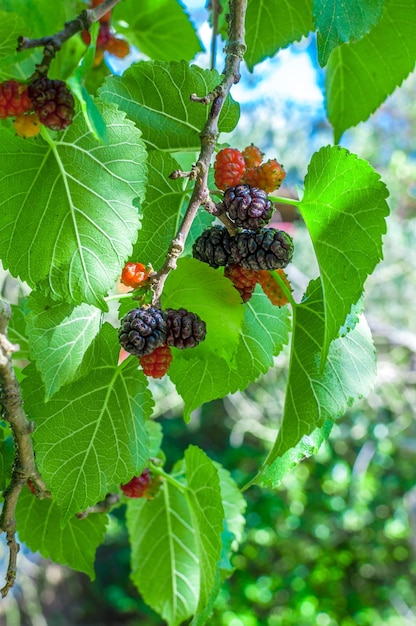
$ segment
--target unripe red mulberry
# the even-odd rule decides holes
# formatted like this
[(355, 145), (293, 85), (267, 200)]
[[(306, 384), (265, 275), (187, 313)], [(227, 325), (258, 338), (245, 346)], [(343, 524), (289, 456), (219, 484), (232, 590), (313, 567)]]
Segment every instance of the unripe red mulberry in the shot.
[(49, 128), (56, 131), (63, 130), (71, 124), (74, 116), (74, 99), (72, 94), (64, 82), (59, 80), (52, 80), (45, 76), (35, 80), (29, 87), (29, 95), (34, 109), (42, 123)]
[(4, 119), (10, 116), (17, 116), (33, 109), (32, 103), (28, 91), (28, 86), (14, 80), (11, 80), (0, 83), (0, 119)]
[(172, 359), (171, 348), (165, 344), (157, 348), (150, 354), (142, 356), (139, 360), (145, 375), (156, 379), (164, 376), (169, 369)]
[(129, 482), (125, 484), (121, 484), (120, 487), (126, 496), (132, 498), (139, 498), (143, 497), (151, 482), (151, 477), (150, 472), (147, 467), (140, 476), (134, 476)]
[(122, 270), (121, 277), (121, 282), (126, 286), (136, 288), (142, 283), (146, 281), (149, 276), (149, 272), (147, 268), (141, 263), (127, 262), (124, 266)]
[(246, 269), (237, 264), (231, 264), (225, 268), (224, 275), (231, 280), (234, 286), (239, 292), (244, 303), (250, 299), (253, 293), (258, 280), (258, 271), (250, 269)]
[(214, 177), (215, 183), (218, 189), (223, 190), (233, 187), (239, 184), (244, 174), (246, 166), (244, 158), (242, 154), (239, 150), (232, 148), (225, 148), (217, 153), (214, 165)]

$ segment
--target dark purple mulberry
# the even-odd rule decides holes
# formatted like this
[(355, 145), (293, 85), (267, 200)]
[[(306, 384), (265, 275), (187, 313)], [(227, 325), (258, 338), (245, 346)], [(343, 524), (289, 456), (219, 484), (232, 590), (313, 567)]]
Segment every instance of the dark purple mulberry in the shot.
[(273, 214), (273, 206), (271, 202), (268, 198), (267, 193), (261, 189), (244, 184), (240, 184), (225, 191), (223, 200), (223, 204), (230, 219), (234, 222), (237, 227), (249, 230), (258, 230), (269, 222)]
[(71, 92), (63, 81), (50, 79), (44, 75), (44, 77), (34, 80), (29, 87), (28, 91), (33, 107), (39, 118), (40, 122), (49, 128), (56, 131), (63, 130), (71, 124), (74, 116), (74, 98)]
[(227, 265), (231, 259), (231, 237), (226, 229), (220, 226), (214, 226), (201, 234), (196, 240), (193, 245), (193, 257), (203, 262), (207, 263), (212, 267), (216, 268)]
[(121, 346), (128, 352), (139, 357), (152, 353), (158, 347), (165, 343), (167, 330), (166, 314), (162, 311), (153, 307), (143, 307), (131, 311), (121, 319), (118, 335)]
[(167, 329), (166, 345), (182, 349), (195, 347), (199, 343), (205, 339), (206, 331), (206, 324), (194, 313), (190, 312), (182, 308), (177, 310), (171, 309), (166, 309), (168, 331)]
[(270, 228), (264, 228), (257, 232), (245, 231), (236, 235), (232, 240), (232, 249), (233, 263), (237, 263), (244, 268), (256, 270), (272, 270), (286, 267), (293, 257), (294, 248), (293, 241), (290, 235), (283, 231)]

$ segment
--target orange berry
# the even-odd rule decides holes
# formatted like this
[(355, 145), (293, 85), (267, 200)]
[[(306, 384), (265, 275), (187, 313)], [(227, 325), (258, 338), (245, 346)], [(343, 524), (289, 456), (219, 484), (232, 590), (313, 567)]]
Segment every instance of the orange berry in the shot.
[(257, 271), (258, 276), (258, 280), (263, 290), (273, 305), (280, 307), (288, 303), (288, 299), (281, 286), (274, 276), (277, 273), (291, 292), (291, 285), (283, 269), (280, 268), (274, 271), (262, 270)]
[(109, 53), (118, 58), (123, 58), (127, 56), (130, 51), (130, 47), (128, 43), (125, 39), (111, 36), (106, 46), (106, 49)]
[(266, 193), (270, 193), (278, 189), (282, 183), (286, 175), (282, 165), (280, 164), (275, 160), (269, 160), (261, 165), (247, 170), (243, 178), (243, 182), (257, 188), (263, 189)]
[(245, 148), (242, 152), (243, 156), (245, 160), (246, 168), (249, 169), (259, 166), (262, 162), (264, 155), (264, 153), (260, 151), (258, 147), (253, 144)]
[(17, 116), (13, 123), (15, 130), (17, 135), (24, 138), (29, 138), (37, 136), (41, 130), (41, 124), (39, 119), (36, 113), (26, 114), (27, 115), (22, 114)]
[(229, 188), (240, 184), (246, 168), (244, 158), (242, 154), (239, 150), (232, 148), (225, 148), (217, 153), (214, 165), (214, 178), (217, 188), (224, 191)]
[(127, 262), (123, 268), (121, 275), (121, 282), (126, 286), (135, 288), (144, 282), (149, 277), (149, 271), (142, 263)]
[(250, 299), (253, 293), (259, 277), (259, 271), (250, 269), (246, 269), (237, 264), (232, 264), (225, 267), (224, 276), (230, 279), (234, 286), (239, 292), (244, 303)]

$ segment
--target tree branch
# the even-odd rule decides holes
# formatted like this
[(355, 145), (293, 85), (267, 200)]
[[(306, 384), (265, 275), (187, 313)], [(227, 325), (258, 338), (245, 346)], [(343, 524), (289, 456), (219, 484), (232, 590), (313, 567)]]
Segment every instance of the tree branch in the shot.
[(76, 516), (79, 519), (85, 519), (89, 515), (95, 513), (106, 513), (110, 511), (120, 500), (120, 495), (115, 493), (110, 493), (106, 495), (105, 499), (92, 506), (89, 507), (84, 511), (77, 513)]
[(37, 65), (35, 75), (46, 75), (51, 63), (57, 52), (62, 48), (63, 44), (75, 34), (84, 30), (89, 30), (92, 24), (97, 21), (107, 12), (123, 0), (105, 0), (102, 4), (93, 9), (85, 10), (80, 13), (76, 18), (66, 23), (63, 29), (53, 35), (35, 39), (31, 39), (24, 37), (19, 37), (17, 49), (18, 52), (29, 49), (39, 47), (44, 47), (44, 54), (41, 63)]
[[(164, 264), (153, 280), (153, 295), (152, 302), (153, 306), (160, 306), (160, 299), (166, 279), (170, 271), (176, 268), (178, 258), (182, 253), (192, 224), (201, 205), (212, 207), (207, 183), (209, 168), (219, 134), (218, 121), (225, 100), (233, 84), (239, 83), (240, 77), (240, 65), (246, 50), (245, 39), (245, 17), (247, 6), (247, 0), (229, 0), (229, 22), (228, 43), (225, 49), (226, 53), (225, 69), (223, 73), (224, 79), (213, 91), (202, 97), (192, 94), (190, 100), (203, 104), (211, 104), (211, 108), (205, 125), (200, 134), (201, 142), (201, 150), (196, 164), (193, 169), (195, 173), (195, 186), (185, 215), (177, 233), (171, 244)], [(219, 218), (224, 220), (224, 215)]]
[(0, 532), (5, 532), (7, 543), (9, 547), (9, 562), (6, 577), (6, 582), (0, 593), (4, 597), (13, 586), (16, 578), (16, 563), (19, 546), (15, 538), (16, 528), (15, 512), (20, 493), (28, 478), (32, 479), (38, 498), (50, 497), (50, 494), (42, 480), (36, 466), (31, 436), (34, 429), (34, 423), (29, 421), (24, 413), (19, 384), (15, 376), (12, 361), (12, 355), (16, 350), (16, 346), (10, 343), (6, 335), (7, 324), (11, 315), (10, 306), (6, 303), (0, 300), (0, 403), (2, 407), (3, 419), (9, 423), (11, 428), (15, 446), (15, 455), (11, 480), (3, 494), (4, 500), (3, 508), (0, 517)]

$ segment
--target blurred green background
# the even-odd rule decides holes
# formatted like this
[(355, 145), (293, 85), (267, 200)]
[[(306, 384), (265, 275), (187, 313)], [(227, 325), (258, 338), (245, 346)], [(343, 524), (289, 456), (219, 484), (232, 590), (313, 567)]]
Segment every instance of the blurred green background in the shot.
[[(383, 249), (385, 258), (367, 284), (366, 312), (378, 352), (378, 385), (368, 398), (357, 403), (337, 425), (318, 455), (298, 465), (275, 493), (252, 487), (247, 492), (247, 525), (245, 539), (233, 562), (236, 571), (220, 593), (210, 625), (219, 626), (412, 626), (416, 624), (416, 322), (416, 152), (414, 144), (416, 121), (416, 77), (412, 75), (369, 121), (346, 133), (342, 143), (374, 166), (390, 189), (391, 214)], [(144, 605), (129, 579), (129, 550), (122, 507), (112, 514), (107, 541), (97, 552), (96, 579), (92, 584), (87, 578), (22, 550), (20, 560), (22, 569), (15, 589), (0, 605), (0, 624), (7, 626), (131, 625), (160, 626), (162, 620)], [(209, 455), (227, 467), (241, 486), (253, 476), (275, 437), (284, 398), (286, 353), (276, 360), (276, 368), (243, 392), (203, 406), (186, 426), (181, 419), (181, 403), (169, 381), (153, 383), (158, 402), (158, 417), (165, 433), (164, 448), (170, 467), (190, 443), (200, 444)], [(280, 194), (296, 194), (313, 151), (331, 141), (331, 132), (322, 114), (283, 100), (274, 103), (273, 120), (285, 119), (284, 125), (271, 123), (268, 99), (244, 106), (241, 126), (227, 141), (239, 149), (254, 141), (271, 158), (283, 159), (288, 175)], [(296, 256), (289, 274), (299, 296), (313, 274), (313, 256), (308, 236), (297, 215), (283, 207), (283, 220), (293, 222)]]

